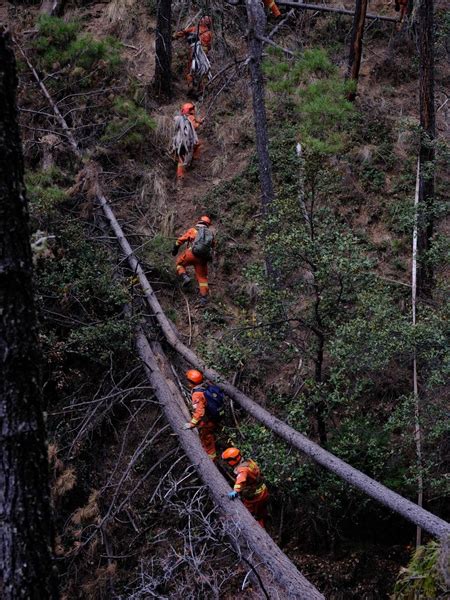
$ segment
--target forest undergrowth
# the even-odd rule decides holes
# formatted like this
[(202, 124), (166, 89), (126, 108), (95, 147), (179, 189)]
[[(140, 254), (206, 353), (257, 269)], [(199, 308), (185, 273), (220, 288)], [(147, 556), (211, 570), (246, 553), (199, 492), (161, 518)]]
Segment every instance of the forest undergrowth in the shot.
[[(96, 186), (101, 182), (165, 310), (183, 337), (205, 361), (286, 422), (355, 467), (414, 501), (417, 487), (411, 369), (413, 350), (418, 360), (423, 414), (425, 508), (448, 519), (448, 454), (445, 247), (445, 163), (449, 153), (444, 143), (445, 109), (438, 113), (436, 228), (430, 260), (436, 273), (433, 299), (420, 304), (418, 325), (411, 323), (410, 259), (416, 160), (419, 141), (416, 58), (412, 33), (396, 33), (390, 24), (376, 23), (367, 28), (363, 69), (356, 103), (345, 100), (350, 86), (343, 78), (351, 23), (346, 16), (298, 14), (277, 34), (277, 43), (294, 51), (293, 59), (270, 47), (264, 58), (271, 157), (277, 198), (267, 222), (261, 220), (251, 103), (245, 70), (239, 68), (229, 81), (224, 74), (206, 94), (199, 113), (211, 108), (201, 135), (205, 141), (204, 153), (181, 189), (175, 185), (175, 163), (168, 154), (172, 118), (185, 98), (183, 46), (174, 46), (175, 96), (165, 107), (153, 95), (155, 4), (128, 1), (126, 15), (115, 0), (106, 4), (70, 3), (63, 19), (39, 16), (35, 7), (10, 7), (17, 40), (40, 74), (86, 156), (82, 165), (76, 164), (19, 51), (20, 108), (34, 244), (35, 280), (44, 368), (43, 379), (50, 441), (49, 452), (56, 523), (58, 564), (65, 598), (198, 598), (259, 597), (245, 564), (231, 551), (218, 514), (170, 432), (133, 351), (134, 327), (148, 316), (134, 274), (128, 272), (94, 203)], [(234, 443), (261, 465), (271, 493), (269, 532), (296, 565), (330, 600), (390, 598), (400, 567), (407, 564), (412, 552), (413, 527), (299, 455), (235, 406), (228, 410), (218, 441), (221, 450)], [(177, 284), (171, 250), (175, 237), (205, 212), (212, 218), (219, 242), (210, 277), (211, 299), (205, 311), (197, 308), (194, 288), (184, 293)], [(245, 55), (245, 20), (241, 9), (209, 3), (215, 25), (214, 70)], [(445, 65), (448, 12), (442, 11), (436, 34), (437, 98), (442, 100), (449, 67)], [(267, 253), (274, 258), (278, 282), (268, 283), (263, 260)], [(194, 2), (188, 15), (183, 2), (174, 2), (175, 17), (182, 23), (198, 11)], [(179, 378), (187, 365), (172, 355)], [(162, 337), (147, 319), (146, 330), (155, 339)]]

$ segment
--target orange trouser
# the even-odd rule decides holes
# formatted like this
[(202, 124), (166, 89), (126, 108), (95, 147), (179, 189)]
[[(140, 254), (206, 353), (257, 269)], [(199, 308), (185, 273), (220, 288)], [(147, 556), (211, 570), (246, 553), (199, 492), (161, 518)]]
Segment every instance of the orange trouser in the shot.
[[(183, 164), (183, 158), (179, 157), (178, 159), (177, 172), (177, 177), (182, 179), (185, 175), (186, 168)], [(199, 141), (198, 143), (194, 145), (193, 158), (194, 159), (198, 159), (200, 155), (202, 144), (203, 143)]]
[(214, 433), (216, 429), (216, 423), (210, 420), (202, 421), (198, 424), (198, 429), (200, 441), (205, 451), (212, 460), (215, 461), (217, 457), (216, 450), (216, 441)]
[(209, 291), (208, 284), (208, 267), (206, 261), (196, 256), (192, 253), (191, 249), (187, 249), (177, 258), (176, 264), (177, 274), (181, 275), (187, 272), (185, 267), (190, 266), (194, 266), (196, 279), (199, 285), (199, 291), (201, 296), (207, 296)]
[(251, 499), (242, 498), (243, 503), (245, 506), (258, 522), (260, 526), (264, 527), (265, 526), (264, 522), (267, 517), (267, 506), (269, 495), (268, 491), (265, 485), (263, 491), (256, 496)]
[(272, 12), (272, 13), (275, 17), (279, 17), (281, 14), (280, 10), (279, 9), (274, 0), (264, 0), (264, 4), (266, 8), (270, 8)]

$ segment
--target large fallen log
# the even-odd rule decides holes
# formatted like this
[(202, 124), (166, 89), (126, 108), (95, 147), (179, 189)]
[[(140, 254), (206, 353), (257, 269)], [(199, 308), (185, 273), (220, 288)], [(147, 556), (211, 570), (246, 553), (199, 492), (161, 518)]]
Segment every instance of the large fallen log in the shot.
[[(300, 10), (312, 10), (318, 12), (326, 12), (353, 16), (356, 11), (347, 9), (325, 5), (311, 4), (293, 0), (277, 0), (277, 4), (291, 7)], [(398, 18), (368, 13), (366, 15), (366, 19), (393, 22), (398, 22)]]
[[(344, 462), (274, 416), (229, 383), (217, 372), (209, 367), (189, 348), (182, 343), (175, 332), (173, 325), (166, 316), (139, 262), (125, 236), (108, 202), (103, 194), (97, 191), (97, 199), (115, 235), (129, 265), (138, 277), (145, 297), (169, 344), (191, 364), (204, 372), (207, 378), (220, 384), (229, 397), (235, 400), (250, 414), (291, 445), (307, 455), (316, 462), (388, 508), (440, 539), (450, 535), (450, 524), (408, 500)], [(27, 58), (27, 62), (62, 126), (76, 155), (80, 157), (81, 153), (69, 127), (53, 102), (45, 86)]]
[[(136, 340), (136, 346), (151, 385), (169, 423), (178, 436), (181, 445), (190, 461), (195, 467), (200, 478), (207, 487), (214, 502), (225, 518), (224, 526), (235, 551), (247, 564), (251, 564), (256, 572), (267, 598), (277, 598), (303, 600), (316, 600), (324, 599), (323, 595), (303, 576), (262, 527), (261, 528), (240, 501), (231, 501), (227, 496), (230, 486), (204, 451), (195, 432), (181, 429), (186, 417), (183, 413), (183, 400), (175, 385), (170, 385), (160, 370), (156, 356), (143, 332), (139, 328)], [(165, 361), (164, 355), (161, 351), (158, 357), (160, 361)]]

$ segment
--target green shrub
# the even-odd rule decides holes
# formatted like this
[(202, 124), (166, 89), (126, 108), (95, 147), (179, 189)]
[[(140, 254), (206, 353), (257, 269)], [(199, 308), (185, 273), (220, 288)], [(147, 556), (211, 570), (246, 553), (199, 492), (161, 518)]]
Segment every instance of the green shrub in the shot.
[(425, 600), (444, 599), (448, 591), (443, 575), (443, 571), (448, 572), (449, 566), (449, 553), (448, 548), (443, 548), (449, 544), (444, 542), (441, 548), (438, 542), (433, 541), (416, 549), (407, 567), (402, 569), (394, 589), (392, 600)]
[(90, 71), (103, 60), (109, 72), (114, 71), (120, 63), (119, 42), (112, 37), (108, 37), (102, 40), (96, 40), (89, 34), (80, 34), (80, 28), (78, 24), (73, 22), (68, 23), (57, 17), (42, 16), (38, 22), (39, 35), (34, 44), (38, 55), (41, 68), (50, 69), (56, 64), (61, 68), (69, 65), (74, 69), (76, 74), (80, 74), (79, 70)]
[(122, 146), (133, 147), (141, 145), (147, 138), (149, 134), (155, 127), (155, 122), (142, 107), (137, 106), (132, 100), (123, 97), (119, 97), (114, 101), (113, 111), (115, 116), (108, 125), (102, 137), (102, 141), (106, 143), (119, 142)]

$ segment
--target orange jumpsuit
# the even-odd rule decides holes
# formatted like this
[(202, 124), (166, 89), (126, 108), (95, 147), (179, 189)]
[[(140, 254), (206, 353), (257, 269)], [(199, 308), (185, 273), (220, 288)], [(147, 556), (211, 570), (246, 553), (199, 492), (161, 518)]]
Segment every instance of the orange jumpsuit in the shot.
[(209, 292), (208, 283), (208, 270), (207, 261), (194, 255), (190, 247), (193, 243), (197, 234), (197, 227), (192, 227), (176, 240), (176, 245), (180, 246), (187, 242), (188, 247), (177, 259), (176, 264), (177, 274), (182, 275), (187, 272), (185, 266), (194, 266), (196, 279), (199, 286), (199, 292), (201, 296), (207, 296)]
[[(177, 178), (182, 179), (185, 175), (185, 167), (183, 163), (183, 157), (178, 157)], [(202, 123), (202, 120), (198, 120), (194, 114), (188, 114), (187, 117), (192, 124), (196, 131)], [(202, 144), (200, 140), (194, 145), (193, 158), (198, 159), (200, 155)]]
[(205, 451), (212, 460), (216, 461), (217, 456), (216, 451), (216, 442), (214, 433), (217, 426), (216, 422), (210, 419), (206, 415), (206, 406), (207, 400), (201, 387), (197, 387), (192, 390), (191, 400), (193, 405), (194, 411), (191, 418), (191, 424), (198, 428), (200, 441)]
[(281, 14), (281, 13), (278, 7), (275, 2), (275, 0), (264, 0), (264, 4), (266, 8), (270, 8), (272, 12), (272, 13), (275, 17), (279, 17)]
[(269, 495), (266, 485), (263, 483), (260, 470), (256, 462), (250, 459), (246, 461), (242, 461), (235, 467), (234, 472), (237, 475), (234, 486), (234, 491), (238, 492), (244, 504), (249, 511), (255, 518), (262, 527), (264, 527), (264, 521), (267, 516), (267, 506)]
[[(212, 34), (208, 25), (199, 25), (199, 27), (195, 26), (190, 27), (180, 31), (174, 34), (174, 39), (187, 38), (191, 34), (197, 35), (197, 33), (203, 49), (206, 55), (210, 51), (212, 44)], [(190, 49), (189, 58), (185, 71), (185, 75), (187, 80), (189, 84), (192, 84), (191, 66), (192, 62), (192, 49)]]

